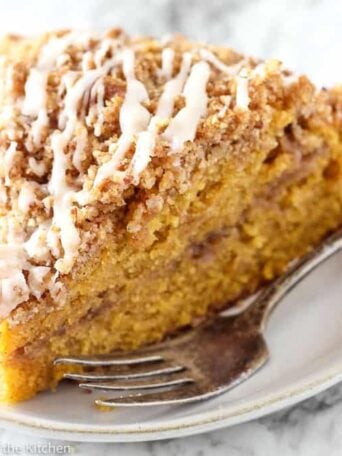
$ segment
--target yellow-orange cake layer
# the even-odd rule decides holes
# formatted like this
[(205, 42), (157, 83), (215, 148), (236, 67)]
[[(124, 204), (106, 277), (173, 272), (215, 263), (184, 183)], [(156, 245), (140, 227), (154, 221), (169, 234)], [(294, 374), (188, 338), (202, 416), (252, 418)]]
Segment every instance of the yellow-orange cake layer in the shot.
[[(301, 256), (342, 223), (342, 194), (341, 89), (317, 91), (306, 77), (295, 78), (274, 61), (264, 63), (242, 57), (229, 49), (199, 45), (178, 37), (162, 43), (149, 38), (132, 39), (115, 29), (103, 37), (85, 37), (73, 32), (58, 32), (35, 40), (7, 36), (0, 45), (0, 52), (3, 56), (0, 124), (1, 176), (0, 231), (0, 312), (2, 316), (0, 339), (0, 400), (14, 402), (32, 397), (39, 391), (55, 386), (64, 370), (51, 364), (60, 355), (105, 353), (115, 349), (130, 349), (157, 341), (183, 327), (196, 324), (212, 313), (251, 293), (284, 271), (290, 261)], [(178, 78), (179, 93), (172, 98), (172, 110), (165, 117), (156, 114), (167, 83)], [(37, 246), (27, 249), (26, 244), (38, 227), (46, 227)], [(89, 86), (75, 88), (78, 81), (98, 70), (100, 75)], [(68, 137), (68, 141), (63, 142), (62, 156), (53, 139)], [(111, 162), (118, 152), (118, 144), (125, 148), (116, 164)], [(6, 263), (9, 253), (15, 248), (16, 261)], [(108, 73), (101, 70), (111, 58), (114, 62)], [(68, 91), (77, 98), (68, 99), (72, 106), (66, 110)], [(71, 204), (65, 206), (64, 195), (72, 195)], [(112, 164), (111, 173), (104, 172), (106, 163)], [(59, 203), (63, 209), (62, 219), (57, 217)], [(8, 113), (8, 106), (16, 108), (14, 113)], [(184, 81), (179, 81), (183, 65)], [(92, 102), (97, 108), (91, 116)], [(127, 127), (132, 118), (138, 122)], [(133, 62), (134, 75), (128, 63)], [(76, 235), (68, 238), (68, 230)]]

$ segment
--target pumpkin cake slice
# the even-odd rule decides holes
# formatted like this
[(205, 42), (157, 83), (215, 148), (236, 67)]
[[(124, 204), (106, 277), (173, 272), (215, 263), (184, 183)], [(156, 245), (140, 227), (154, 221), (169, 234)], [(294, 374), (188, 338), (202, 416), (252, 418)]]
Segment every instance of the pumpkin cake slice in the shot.
[(38, 38), (6, 37), (0, 41), (0, 371), (0, 400), (8, 403), (30, 398), (39, 391), (54, 386), (64, 372), (51, 364), (56, 356), (106, 353), (114, 349), (131, 349), (156, 341), (184, 326), (193, 325), (244, 296), (249, 295), (284, 271), (289, 262), (305, 253), (342, 222), (342, 199), (341, 90), (317, 90), (306, 77), (295, 77), (277, 61), (264, 62), (245, 57), (229, 49), (190, 42), (180, 36), (161, 41), (150, 38), (131, 38), (118, 29), (102, 35), (70, 31), (53, 32)]

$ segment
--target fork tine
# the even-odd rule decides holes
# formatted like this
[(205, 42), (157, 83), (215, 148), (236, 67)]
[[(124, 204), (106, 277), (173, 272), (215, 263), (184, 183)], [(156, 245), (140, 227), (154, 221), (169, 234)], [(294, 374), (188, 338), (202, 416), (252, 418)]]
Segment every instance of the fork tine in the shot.
[(134, 379), (158, 376), (161, 375), (172, 374), (183, 371), (185, 368), (182, 366), (171, 366), (169, 367), (150, 370), (144, 370), (136, 372), (106, 374), (98, 373), (79, 374), (73, 373), (65, 373), (63, 378), (82, 382), (95, 381), (118, 380)]
[(143, 380), (138, 383), (133, 383), (129, 381), (125, 381), (116, 383), (105, 383), (107, 382), (99, 383), (80, 383), (79, 386), (80, 388), (96, 390), (111, 391), (124, 391), (135, 390), (154, 389), (171, 387), (184, 385), (189, 383), (193, 383), (193, 378), (178, 378), (171, 380), (161, 380), (159, 379), (155, 381), (153, 380)]
[(104, 399), (95, 399), (95, 404), (100, 406), (113, 407), (136, 407), (168, 405), (180, 405), (193, 402), (196, 402), (212, 398), (224, 392), (229, 388), (218, 389), (207, 392), (203, 392), (194, 384), (184, 385), (176, 389), (162, 392), (145, 393), (141, 393), (124, 395), (120, 395), (114, 398)]
[(91, 367), (110, 366), (131, 365), (147, 363), (158, 362), (163, 361), (163, 357), (160, 355), (156, 355), (144, 356), (136, 354), (137, 355), (128, 355), (122, 358), (111, 355), (98, 357), (62, 357), (54, 359), (54, 365), (58, 365), (62, 364), (71, 365), (69, 364)]

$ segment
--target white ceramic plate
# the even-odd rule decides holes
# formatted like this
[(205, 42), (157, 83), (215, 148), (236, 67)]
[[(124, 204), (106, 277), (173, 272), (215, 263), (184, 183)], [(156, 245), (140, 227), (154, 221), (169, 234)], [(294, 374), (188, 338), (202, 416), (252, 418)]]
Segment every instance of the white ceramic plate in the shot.
[(93, 405), (94, 394), (90, 395), (69, 384), (61, 385), (56, 393), (42, 393), (33, 400), (14, 406), (0, 407), (0, 426), (19, 429), (34, 434), (51, 438), (84, 441), (143, 441), (177, 437), (204, 432), (250, 420), (294, 404), (319, 392), (338, 382), (342, 376), (342, 254), (338, 254), (309, 277), (277, 308), (272, 317), (266, 335), (271, 353), (271, 359), (265, 367), (244, 383), (232, 390), (212, 400), (187, 406), (145, 408), (147, 409), (118, 409), (108, 412), (100, 412)]

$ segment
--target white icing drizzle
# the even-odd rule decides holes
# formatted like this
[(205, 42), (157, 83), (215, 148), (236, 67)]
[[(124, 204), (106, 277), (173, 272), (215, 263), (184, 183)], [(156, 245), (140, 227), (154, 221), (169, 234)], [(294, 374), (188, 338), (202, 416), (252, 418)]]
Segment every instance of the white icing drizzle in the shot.
[[(112, 68), (120, 62), (120, 56), (112, 56), (106, 63), (106, 55), (109, 51), (113, 52), (117, 47), (117, 42), (112, 39), (107, 38), (101, 41), (100, 46), (94, 55), (93, 60), (99, 72), (99, 76), (96, 80), (91, 89), (85, 93), (84, 100), (84, 108), (90, 104), (89, 112), (85, 123), (90, 124), (95, 118), (94, 132), (95, 136), (100, 136), (104, 120), (103, 108), (105, 103), (104, 101), (105, 93), (104, 76), (111, 72)], [(84, 65), (84, 56), (82, 60), (82, 68)]]
[(25, 85), (25, 97), (22, 111), (24, 115), (37, 118), (32, 124), (30, 135), (32, 139), (33, 143), (36, 147), (40, 146), (41, 140), (41, 135), (43, 128), (47, 126), (49, 121), (46, 106), (46, 99), (47, 97), (46, 92), (47, 80), (48, 74), (37, 69), (31, 69)]
[(173, 69), (173, 65), (175, 53), (173, 49), (167, 47), (163, 49), (162, 54), (162, 66), (159, 74), (169, 80), (172, 76)]
[(60, 241), (60, 237), (58, 229), (55, 225), (53, 226), (50, 225), (50, 227), (46, 235), (46, 243), (50, 250), (53, 256), (56, 258), (60, 257), (61, 253)]
[(24, 243), (23, 247), (30, 258), (34, 259), (36, 261), (44, 261), (44, 262), (48, 260), (50, 256), (50, 252), (49, 247), (47, 244), (47, 239), (48, 231), (50, 227), (51, 223), (43, 223), (37, 227), (35, 231), (31, 235), (29, 239)]
[(8, 197), (7, 199), (7, 194), (6, 189), (2, 182), (0, 180), (0, 203), (1, 205), (5, 205), (7, 203)]
[(22, 246), (18, 243), (13, 244), (8, 242), (7, 244), (0, 244), (0, 277), (1, 279), (9, 277), (19, 269), (19, 267), (21, 271), (24, 266), (25, 270), (27, 268), (25, 251), (23, 251)]
[[(42, 130), (47, 126), (49, 121), (46, 106), (46, 89), (48, 72), (56, 64), (64, 64), (63, 57), (67, 57), (67, 55), (62, 54), (70, 45), (75, 44), (86, 46), (92, 36), (88, 33), (84, 32), (82, 33), (71, 33), (59, 38), (53, 38), (42, 48), (36, 68), (31, 69), (30, 73), (25, 86), (25, 93), (26, 95), (23, 106), (23, 114), (38, 118), (32, 123), (31, 134), (33, 142), (36, 147), (40, 146)], [(63, 79), (62, 87), (69, 87), (74, 81), (76, 77), (75, 73), (69, 72)], [(88, 62), (89, 53), (87, 52), (83, 56), (84, 61)], [(82, 60), (82, 69), (85, 66)]]
[(23, 114), (36, 118), (32, 125), (31, 132), (33, 143), (37, 148), (40, 144), (42, 131), (48, 124), (48, 117), (46, 103), (46, 91), (48, 71), (52, 69), (55, 64), (63, 64), (63, 52), (72, 44), (86, 44), (90, 37), (89, 33), (83, 33), (79, 34), (73, 33), (69, 33), (62, 37), (50, 39), (42, 48), (38, 61), (37, 67), (31, 69), (25, 85), (25, 97), (22, 110)]
[(13, 105), (6, 105), (2, 107), (1, 106), (0, 117), (0, 126), (3, 127), (9, 127), (13, 122), (13, 118), (15, 115), (15, 109)]
[(104, 114), (103, 110), (104, 106), (105, 88), (103, 78), (99, 78), (94, 84), (90, 92), (89, 100), (85, 101), (85, 104), (90, 104), (89, 114), (86, 119), (86, 123), (90, 126), (94, 123), (94, 132), (95, 136), (100, 136), (104, 120)]
[(104, 119), (104, 114), (103, 110), (104, 106), (105, 88), (103, 80), (101, 78), (101, 80), (98, 87), (97, 94), (97, 101), (96, 105), (97, 109), (97, 120), (94, 127), (94, 132), (95, 136), (100, 136), (102, 130)]
[(29, 157), (28, 161), (30, 169), (32, 170), (34, 174), (35, 174), (39, 177), (41, 177), (45, 174), (46, 170), (46, 167), (43, 161), (42, 162), (38, 162), (34, 157)]
[[(55, 266), (58, 271), (65, 273), (69, 273), (75, 259), (80, 241), (79, 233), (75, 226), (72, 213), (71, 212), (73, 200), (74, 190), (67, 182), (66, 171), (68, 167), (68, 157), (65, 153), (65, 148), (70, 138), (72, 123), (68, 123), (63, 132), (57, 132), (52, 136), (51, 145), (54, 156), (51, 178), (49, 184), (49, 191), (54, 196), (53, 213), (53, 224), (60, 229), (60, 238), (64, 253), (64, 257), (57, 260)], [(74, 121), (73, 115), (70, 122)]]
[(122, 53), (123, 70), (127, 83), (126, 95), (120, 113), (120, 125), (123, 136), (128, 135), (132, 136), (146, 128), (150, 119), (151, 115), (147, 109), (141, 104), (149, 99), (147, 91), (144, 85), (135, 78), (135, 73), (134, 69), (135, 61), (134, 50), (128, 49)]
[(223, 101), (224, 105), (220, 110), (218, 113), (218, 118), (223, 118), (225, 115), (230, 106), (232, 98), (230, 95), (224, 95), (226, 96), (222, 96), (219, 98)]
[(76, 145), (72, 158), (72, 162), (75, 168), (81, 173), (82, 173), (82, 162), (85, 157), (84, 158), (85, 147), (86, 149), (88, 135), (87, 130), (84, 126), (79, 126), (76, 137)]
[(22, 244), (24, 240), (26, 235), (22, 225), (20, 223), (19, 224), (17, 219), (13, 217), (9, 217), (9, 218), (7, 222), (7, 241), (9, 244), (20, 245)]
[(237, 76), (236, 81), (236, 107), (237, 107), (243, 110), (247, 110), (249, 105), (250, 99), (249, 97), (248, 86), (249, 85), (247, 72), (243, 71), (241, 71), (241, 73)]
[(10, 313), (17, 305), (29, 298), (30, 291), (24, 276), (23, 271), (28, 269), (29, 265), (27, 264), (25, 252), (23, 250), (20, 243), (13, 244), (8, 242), (7, 244), (0, 244), (0, 300), (1, 304), (0, 309), (0, 318), (4, 317)]
[(185, 107), (181, 109), (171, 121), (163, 136), (170, 142), (173, 149), (178, 150), (182, 147), (185, 142), (194, 140), (198, 125), (201, 118), (206, 112), (208, 98), (206, 90), (206, 86), (210, 76), (210, 70), (209, 65), (205, 62), (201, 61), (193, 65), (189, 76), (185, 84), (183, 92), (185, 99)]
[[(242, 60), (236, 64), (232, 65), (226, 65), (211, 52), (206, 49), (200, 49), (199, 53), (202, 58), (213, 65), (218, 69), (223, 72), (231, 76), (235, 76), (236, 84), (236, 106), (240, 109), (247, 110), (250, 102), (248, 90), (248, 82), (249, 78), (247, 72), (243, 67), (246, 61)], [(255, 75), (264, 75), (264, 65), (260, 64), (253, 70)], [(221, 116), (225, 115), (226, 109), (221, 113)]]
[(58, 91), (58, 95), (62, 102), (63, 95), (65, 94), (66, 90), (67, 91), (73, 86), (76, 81), (78, 77), (78, 73), (75, 71), (69, 71), (62, 76), (60, 85)]
[[(58, 227), (60, 231), (60, 238), (64, 253), (64, 257), (57, 260), (55, 264), (56, 269), (62, 273), (69, 273), (77, 255), (78, 249), (80, 242), (80, 237), (74, 222), (72, 211), (73, 203), (77, 199), (75, 189), (68, 184), (66, 174), (69, 164), (69, 158), (65, 150), (76, 131), (78, 123), (78, 111), (85, 93), (89, 92), (95, 82), (106, 74), (116, 64), (117, 60), (114, 57), (105, 63), (101, 68), (88, 71), (73, 84), (68, 81), (66, 88), (66, 94), (64, 100), (64, 107), (59, 116), (58, 125), (62, 132), (56, 132), (52, 135), (51, 142), (51, 146), (54, 157), (51, 176), (49, 184), (49, 191), (54, 197), (53, 212), (53, 225)], [(80, 156), (80, 150), (77, 155)]]
[(192, 58), (190, 53), (184, 53), (181, 66), (178, 76), (166, 82), (161, 96), (159, 100), (155, 116), (152, 117), (146, 131), (139, 133), (134, 156), (131, 164), (134, 181), (137, 182), (140, 174), (145, 169), (149, 162), (155, 146), (155, 142), (158, 129), (158, 124), (160, 121), (167, 120), (171, 117), (176, 96), (180, 94), (182, 90), (191, 65), (191, 60)]
[(85, 93), (90, 90), (92, 86), (99, 77), (101, 77), (101, 70), (89, 70), (85, 75), (78, 79), (74, 85), (67, 87), (67, 90), (64, 101), (64, 107), (59, 116), (59, 120), (58, 125), (60, 129), (64, 130), (64, 136), (67, 142), (70, 140), (74, 132), (78, 117), (78, 112), (82, 100)]
[(147, 109), (141, 104), (148, 99), (148, 94), (144, 85), (135, 78), (135, 73), (134, 69), (135, 61), (134, 51), (130, 49), (125, 49), (122, 54), (123, 72), (127, 82), (126, 92), (124, 101), (120, 111), (120, 121), (121, 135), (118, 141), (116, 148), (110, 161), (101, 166), (98, 170), (94, 184), (96, 186), (102, 183), (104, 180), (113, 176), (122, 160), (132, 143), (136, 135), (146, 129), (150, 121), (151, 115)]
[(36, 194), (35, 192), (38, 186), (38, 184), (34, 182), (30, 181), (25, 181), (27, 182), (24, 182), (21, 188), (18, 198), (18, 209), (24, 213), (26, 213), (29, 211), (30, 207), (36, 203)]
[(78, 45), (86, 47), (88, 45), (89, 41), (94, 35), (88, 32), (70, 32), (61, 37), (54, 37), (49, 40), (43, 47), (40, 54), (37, 67), (41, 70), (45, 70), (47, 71), (53, 69), (57, 62), (70, 45)]
[(28, 300), (30, 293), (25, 277), (22, 271), (18, 270), (9, 277), (1, 279), (1, 300), (0, 313), (0, 317), (3, 317), (7, 315), (19, 304), (24, 301)]
[(10, 172), (12, 168), (17, 149), (17, 143), (14, 141), (12, 141), (9, 146), (4, 155), (4, 165), (5, 181), (5, 185), (9, 187), (11, 183)]
[(41, 144), (41, 140), (42, 130), (48, 125), (49, 119), (47, 112), (45, 108), (42, 108), (39, 113), (37, 118), (32, 124), (31, 131), (31, 135), (33, 142), (36, 147), (39, 147)]
[(134, 155), (132, 161), (131, 165), (132, 169), (132, 174), (136, 183), (141, 173), (146, 167), (149, 163), (152, 152), (155, 146), (155, 129), (152, 125), (150, 129), (139, 134)]
[(163, 92), (159, 100), (157, 108), (156, 116), (162, 119), (168, 119), (172, 114), (176, 97), (181, 94), (182, 90), (190, 69), (192, 57), (190, 53), (184, 53), (182, 58), (182, 62), (180, 70), (176, 77), (166, 82)]
[(242, 69), (244, 63), (244, 59), (239, 62), (235, 64), (229, 65), (224, 64), (220, 59), (216, 57), (213, 53), (206, 49), (200, 49), (199, 53), (202, 59), (210, 63), (222, 72), (228, 75), (233, 76), (237, 75), (240, 70)]
[(32, 68), (26, 81), (25, 88), (25, 97), (22, 110), (23, 114), (28, 116), (37, 117), (41, 109), (45, 107), (46, 97), (46, 86), (47, 74), (40, 71), (35, 68)]
[(101, 68), (105, 59), (106, 55), (113, 47), (113, 40), (109, 38), (106, 38), (101, 41), (101, 43), (99, 47), (95, 53), (93, 59), (95, 64), (97, 68)]
[(89, 70), (90, 69), (94, 59), (93, 58), (93, 54), (89, 51), (88, 51), (84, 53), (81, 64), (82, 72), (85, 72)]
[(5, 84), (5, 90), (11, 92), (12, 92), (13, 88), (13, 67), (11, 66), (10, 65), (7, 69), (6, 73)]
[(49, 273), (51, 268), (43, 266), (38, 266), (30, 269), (28, 276), (28, 283), (31, 293), (38, 299), (40, 299), (42, 295), (45, 290), (45, 287), (44, 280)]

